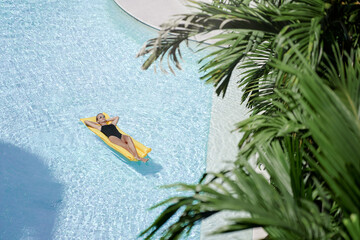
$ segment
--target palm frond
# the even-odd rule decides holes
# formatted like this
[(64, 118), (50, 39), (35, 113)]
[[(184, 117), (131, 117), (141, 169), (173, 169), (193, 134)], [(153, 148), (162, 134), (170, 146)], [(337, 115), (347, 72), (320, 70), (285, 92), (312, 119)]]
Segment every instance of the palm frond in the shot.
[[(200, 78), (215, 85), (217, 94), (224, 96), (232, 74), (237, 67), (247, 71), (245, 76), (238, 78), (239, 86), (245, 87), (242, 102), (247, 101), (247, 106), (261, 112), (270, 105), (263, 97), (273, 93), (274, 89), (278, 88), (278, 79), (287, 79), (275, 68), (269, 65), (270, 58), (275, 57), (281, 60), (288, 59), (296, 59), (296, 55), (287, 39), (292, 39), (298, 49), (318, 72), (319, 63), (323, 61), (323, 53), (332, 51), (329, 47), (332, 42), (341, 42), (340, 48), (348, 52), (351, 47), (357, 46), (360, 36), (359, 15), (360, 5), (355, 1), (325, 1), (321, 0), (273, 1), (216, 1), (212, 4), (190, 1), (196, 13), (182, 15), (175, 21), (163, 25), (163, 30), (159, 32), (159, 37), (148, 41), (137, 56), (150, 55), (142, 66), (146, 69), (160, 58), (160, 70), (166, 71), (161, 64), (162, 59), (167, 55), (168, 67), (174, 73), (171, 63), (175, 64), (176, 68), (181, 69), (180, 62), (181, 57), (180, 48), (182, 42), (187, 44), (189, 39), (197, 35), (220, 30), (212, 39), (216, 42), (208, 47), (199, 49), (212, 52), (206, 57), (207, 62), (199, 69), (205, 74)], [(264, 58), (261, 64), (256, 64), (260, 55)], [(269, 82), (273, 81), (263, 88), (263, 82)], [(212, 47), (216, 46), (225, 48), (218, 50)], [(301, 61), (294, 61), (295, 64), (301, 64)], [(272, 73), (272, 79), (267, 75)]]
[(326, 236), (326, 232), (330, 229), (329, 217), (325, 214), (319, 212), (317, 206), (309, 201), (302, 199), (300, 207), (293, 195), (289, 176), (290, 170), (288, 156), (294, 154), (291, 152), (283, 151), (284, 148), (277, 141), (265, 148), (259, 150), (263, 162), (273, 179), (271, 184), (263, 175), (256, 173), (246, 161), (242, 161), (242, 167), (226, 172), (214, 173), (216, 180), (208, 181), (206, 177), (204, 181), (197, 185), (178, 184), (177, 187), (182, 191), (190, 191), (193, 195), (185, 197), (177, 198), (175, 202), (167, 207), (163, 214), (159, 216), (152, 226), (142, 233), (143, 237), (147, 234), (148, 239), (164, 226), (157, 223), (165, 223), (164, 217), (168, 220), (166, 213), (173, 212), (183, 209), (181, 215), (176, 222), (166, 229), (162, 239), (172, 239), (180, 236), (184, 231), (190, 231), (193, 226), (201, 220), (206, 218), (220, 211), (234, 211), (239, 212), (244, 211), (251, 214), (251, 218), (245, 217), (239, 217), (228, 219), (231, 223), (213, 232), (216, 234), (237, 231), (254, 227), (261, 226), (272, 232), (274, 237), (279, 236), (292, 236), (292, 239), (317, 239)]
[[(217, 52), (214, 59), (203, 66), (200, 71), (207, 72), (202, 78), (209, 82), (211, 82), (218, 86), (217, 93), (221, 93), (225, 94), (230, 78), (232, 72), (245, 55), (252, 50), (256, 49), (257, 41), (250, 45), (248, 40), (259, 34), (267, 34), (273, 35), (279, 32), (277, 25), (269, 21), (264, 13), (259, 12), (243, 2), (234, 5), (222, 4), (215, 6), (211, 4), (201, 3), (196, 2), (198, 13), (181, 15), (180, 18), (167, 25), (164, 25), (157, 38), (151, 39), (147, 42), (138, 54), (139, 57), (150, 53), (150, 55), (143, 65), (143, 69), (146, 69), (158, 59), (160, 58), (160, 67), (161, 61), (166, 54), (169, 55), (168, 59), (176, 64), (174, 65), (180, 69), (180, 46), (182, 42), (187, 42), (190, 38), (203, 33), (208, 33), (217, 30), (222, 30), (221, 34), (216, 36), (220, 39), (210, 46), (233, 46), (230, 48), (225, 48)], [(170, 71), (174, 72), (172, 68), (168, 63)], [(214, 54), (210, 54), (206, 57), (214, 56)], [(222, 59), (221, 63), (216, 59)], [(209, 69), (214, 69), (208, 73)], [(224, 60), (224, 56), (229, 56), (225, 59)]]
[(347, 233), (343, 233), (342, 236), (344, 239), (349, 240), (358, 238), (360, 235), (360, 224), (359, 215), (355, 214), (351, 214), (349, 218), (345, 218), (344, 221), (343, 221), (347, 231)]
[[(342, 208), (348, 212), (358, 214), (360, 210), (360, 189), (356, 186), (360, 186), (360, 162), (359, 158), (360, 154), (360, 148), (357, 146), (360, 141), (360, 132), (359, 109), (355, 109), (355, 113), (349, 110), (340, 97), (329, 87), (324, 82), (311, 68), (306, 62), (306, 58), (302, 57), (301, 52), (297, 52), (303, 63), (302, 71), (298, 71), (299, 86), (302, 96), (300, 100), (301, 106), (309, 115), (304, 122), (311, 133), (313, 138), (317, 144), (318, 148), (314, 148), (313, 144), (308, 144), (317, 161), (309, 160), (328, 184), (332, 192), (334, 197)], [(351, 82), (357, 78), (358, 70), (348, 71), (347, 79)], [(277, 62), (279, 68), (285, 67), (286, 64)], [(346, 61), (351, 63), (347, 65), (348, 70), (354, 67), (350, 61)], [(348, 101), (350, 105), (354, 106), (353, 100), (349, 98)], [(356, 84), (357, 88), (355, 92), (360, 91), (360, 85)], [(359, 57), (360, 49), (357, 49), (356, 54)], [(348, 55), (348, 60), (352, 59)], [(356, 65), (357, 69), (360, 66)]]
[[(240, 149), (237, 160), (232, 170), (208, 174), (196, 185), (178, 184), (172, 186), (189, 194), (172, 198), (157, 205), (167, 207), (142, 235), (149, 239), (166, 227), (160, 239), (177, 239), (190, 232), (194, 225), (214, 214), (224, 211), (247, 212), (247, 217), (235, 217), (225, 226), (214, 230), (214, 235), (261, 226), (267, 231), (271, 239), (351, 239), (359, 235), (360, 183), (360, 96), (360, 51), (359, 46), (359, 1), (288, 0), (256, 1), (217, 0), (212, 4), (197, 3), (198, 14), (183, 15), (176, 23), (164, 28), (159, 38), (150, 40), (139, 55), (150, 53), (145, 68), (168, 54), (168, 60), (179, 64), (181, 43), (188, 41), (191, 36), (220, 29), (223, 33), (213, 36), (214, 43), (200, 50), (211, 51), (199, 62), (204, 63), (201, 69), (205, 73), (202, 79), (217, 86), (217, 94), (225, 93), (232, 74), (238, 67), (244, 72), (236, 78), (245, 93), (242, 99), (252, 110), (251, 116), (237, 125), (243, 136), (239, 144)], [(270, 180), (259, 174), (249, 165), (248, 160), (256, 156), (258, 166), (263, 166), (270, 178)]]

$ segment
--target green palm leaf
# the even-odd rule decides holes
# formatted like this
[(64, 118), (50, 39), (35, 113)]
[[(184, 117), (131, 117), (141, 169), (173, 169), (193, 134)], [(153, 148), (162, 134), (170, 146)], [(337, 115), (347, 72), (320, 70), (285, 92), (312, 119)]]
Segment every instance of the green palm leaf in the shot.
[[(236, 125), (243, 136), (239, 144), (241, 148), (233, 169), (218, 173), (206, 174), (198, 185), (178, 184), (172, 186), (189, 194), (166, 200), (154, 207), (166, 205), (166, 210), (140, 235), (150, 239), (164, 228), (161, 239), (179, 239), (203, 219), (223, 211), (247, 212), (249, 217), (238, 217), (231, 219), (228, 225), (214, 230), (214, 234), (237, 231), (260, 226), (266, 230), (270, 238), (281, 239), (351, 239), (359, 235), (360, 177), (360, 120), (360, 50), (358, 46), (360, 32), (359, 17), (360, 5), (358, 1), (285, 0), (262, 1), (218, 0), (212, 4), (194, 3), (199, 13), (183, 15), (176, 21), (164, 27), (158, 38), (149, 40), (138, 55), (151, 54), (142, 67), (146, 69), (157, 60), (167, 56), (169, 68), (172, 72), (171, 62), (180, 69), (180, 46), (194, 36), (220, 29), (221, 33), (212, 37), (213, 43), (200, 49), (210, 52), (201, 61), (202, 80), (215, 85), (217, 94), (225, 94), (231, 77), (235, 69), (242, 69), (242, 75), (235, 78), (244, 91), (242, 99), (252, 110), (250, 117)], [(246, 161), (254, 157), (257, 161), (257, 167), (263, 166), (269, 175), (270, 180), (257, 173)]]
[[(162, 67), (161, 62), (167, 54), (169, 71), (174, 72), (171, 62), (179, 69), (181, 69), (180, 62), (181, 57), (180, 48), (182, 42), (188, 43), (189, 39), (197, 35), (222, 30), (211, 39), (216, 42), (207, 47), (198, 49), (200, 51), (205, 49), (211, 53), (199, 62), (207, 61), (199, 70), (204, 73), (201, 79), (213, 84), (217, 89), (217, 95), (225, 94), (232, 74), (236, 67), (248, 72), (238, 80), (239, 86), (244, 88), (243, 102), (248, 101), (247, 106), (254, 108), (256, 112), (263, 112), (269, 105), (269, 101), (262, 96), (274, 95), (274, 89), (285, 86), (283, 73), (269, 64), (270, 58), (276, 57), (280, 60), (292, 59), (297, 60), (296, 55), (287, 39), (291, 39), (316, 71), (323, 58), (323, 51), (331, 52), (331, 43), (338, 41), (344, 50), (348, 51), (358, 43), (360, 34), (359, 15), (360, 4), (356, 1), (325, 1), (321, 0), (273, 1), (259, 1), (255, 2), (249, 1), (216, 1), (212, 4), (193, 2), (192, 7), (198, 11), (197, 13), (180, 15), (177, 20), (163, 25), (163, 29), (159, 33), (159, 37), (148, 41), (137, 56), (150, 55), (142, 67), (146, 69), (158, 59), (160, 59), (160, 70), (167, 71)], [(302, 61), (293, 61), (299, 67)], [(222, 49), (213, 49), (221, 45)], [(264, 87), (263, 82), (268, 83)]]
[[(360, 125), (358, 114), (351, 112), (338, 95), (326, 85), (324, 80), (320, 78), (299, 51), (294, 51), (303, 62), (301, 70), (288, 64), (274, 59), (274, 63), (283, 72), (289, 71), (298, 78), (298, 91), (294, 92), (288, 91), (278, 92), (281, 99), (276, 105), (279, 110), (272, 117), (257, 115), (242, 123), (243, 130), (261, 125), (265, 128), (255, 134), (249, 144), (253, 144), (253, 153), (248, 155), (240, 153), (237, 163), (233, 170), (212, 174), (213, 178), (208, 174), (198, 185), (176, 184), (180, 191), (191, 191), (190, 195), (171, 199), (163, 204), (170, 204), (152, 225), (141, 234), (149, 238), (165, 226), (166, 222), (178, 211), (182, 212), (181, 216), (165, 230), (162, 239), (175, 239), (190, 231), (194, 225), (203, 219), (222, 211), (247, 212), (251, 217), (239, 217), (228, 219), (230, 223), (225, 226), (215, 230), (214, 234), (230, 232), (261, 226), (268, 232), (270, 238), (289, 239), (336, 239), (340, 237), (348, 238), (358, 231), (358, 221), (348, 217), (359, 215), (360, 197), (359, 181), (360, 177), (360, 149), (357, 145), (360, 141)], [(266, 170), (270, 177), (269, 180), (257, 173), (247, 162), (248, 157), (257, 154), (257, 160)], [(356, 74), (347, 78), (355, 80), (359, 69), (353, 71), (354, 64), (345, 64), (343, 68), (348, 74)], [(280, 134), (284, 122), (275, 123), (282, 118), (286, 122), (296, 121), (298, 127), (292, 127)], [(307, 129), (308, 135), (298, 135), (300, 129)], [(355, 59), (359, 59), (360, 50), (357, 50)]]

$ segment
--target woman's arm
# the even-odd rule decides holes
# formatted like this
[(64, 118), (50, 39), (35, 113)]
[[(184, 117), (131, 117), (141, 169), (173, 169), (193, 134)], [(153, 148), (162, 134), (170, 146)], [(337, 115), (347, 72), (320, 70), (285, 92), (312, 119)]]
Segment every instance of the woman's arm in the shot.
[(119, 118), (120, 117), (117, 116), (107, 119), (107, 121), (111, 121), (113, 125), (117, 125)]
[(97, 128), (95, 129), (101, 130), (101, 126), (100, 125), (96, 123), (91, 121), (85, 120), (84, 123), (88, 126), (92, 127), (93, 128)]

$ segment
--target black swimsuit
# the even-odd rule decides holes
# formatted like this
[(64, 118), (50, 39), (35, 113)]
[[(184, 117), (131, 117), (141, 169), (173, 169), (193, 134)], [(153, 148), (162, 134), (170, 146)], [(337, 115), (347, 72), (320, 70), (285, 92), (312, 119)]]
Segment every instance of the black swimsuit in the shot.
[(117, 129), (115, 125), (111, 124), (107, 125), (103, 125), (101, 128), (101, 132), (107, 136), (107, 137), (114, 136), (119, 137), (117, 138), (121, 139), (122, 135)]

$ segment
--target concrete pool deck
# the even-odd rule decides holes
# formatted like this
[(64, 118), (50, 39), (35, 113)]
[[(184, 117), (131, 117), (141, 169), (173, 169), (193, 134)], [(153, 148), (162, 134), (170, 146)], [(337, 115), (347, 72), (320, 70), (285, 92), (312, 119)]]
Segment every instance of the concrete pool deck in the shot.
[[(207, 163), (206, 169), (209, 172), (219, 171), (235, 160), (237, 155), (238, 150), (237, 145), (241, 136), (238, 132), (230, 132), (235, 129), (235, 124), (240, 121), (246, 118), (248, 111), (245, 106), (240, 105), (241, 92), (238, 88), (234, 79), (239, 73), (234, 73), (226, 94), (225, 98), (218, 97), (215, 93), (213, 94), (210, 129), (208, 142)], [(160, 25), (171, 19), (173, 15), (191, 12), (193, 10), (185, 6), (187, 4), (186, 0), (155, 0), (151, 1), (141, 0), (114, 0), (123, 10), (141, 22), (156, 29), (160, 29)], [(224, 219), (225, 214), (219, 214), (202, 222), (201, 227), (201, 240), (217, 240), (228, 239), (255, 240), (264, 238), (266, 234), (262, 229), (246, 230), (241, 233), (212, 236), (208, 236), (209, 233), (226, 222)], [(226, 217), (231, 217), (232, 213), (226, 213)], [(202, 0), (205, 2), (210, 2), (213, 0)]]

